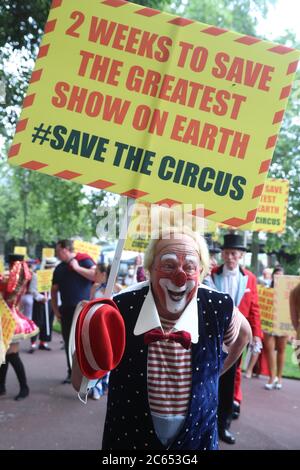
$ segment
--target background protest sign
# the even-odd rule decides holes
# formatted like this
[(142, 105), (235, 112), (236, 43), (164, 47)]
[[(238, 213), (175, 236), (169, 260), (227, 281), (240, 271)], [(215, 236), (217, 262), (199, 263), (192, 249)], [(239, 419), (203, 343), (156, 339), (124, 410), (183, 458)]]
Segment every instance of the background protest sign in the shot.
[(11, 164), (151, 202), (160, 203), (171, 200), (181, 203), (201, 202), (205, 207), (205, 216), (219, 222), (238, 227), (253, 221), (277, 139), (300, 53), (290, 48), (171, 15), (120, 0), (97, 0), (69, 2), (62, 0), (53, 0), (43, 39), (9, 156)]
[(51, 257), (55, 257), (55, 249), (53, 248), (43, 248), (42, 251), (42, 259), (51, 258)]
[(26, 258), (27, 254), (27, 247), (25, 246), (15, 246), (14, 249), (14, 254), (24, 255)]
[(37, 288), (38, 292), (49, 292), (51, 289), (52, 284), (53, 270), (47, 269), (43, 270), (38, 270), (37, 273)]
[(283, 232), (285, 229), (288, 204), (289, 182), (285, 179), (277, 179), (273, 178), (271, 179), (267, 179), (260, 200), (255, 220), (251, 227), (251, 231), (259, 231), (277, 233)]
[(289, 299), (289, 295), (291, 291), (295, 286), (299, 284), (300, 280), (300, 276), (280, 275), (274, 275), (274, 315), (277, 319), (277, 326), (274, 332), (281, 335), (294, 335), (295, 331), (291, 323), (290, 314)]
[(276, 319), (274, 316), (274, 310), (273, 306), (274, 300), (274, 288), (268, 288), (258, 285), (258, 300), (260, 311), (261, 324), (262, 330), (268, 333), (273, 333), (277, 325)]
[(73, 242), (75, 252), (78, 253), (85, 253), (89, 255), (95, 262), (97, 262), (100, 255), (100, 250), (101, 250), (100, 246), (87, 242), (79, 240), (74, 240), (74, 244)]

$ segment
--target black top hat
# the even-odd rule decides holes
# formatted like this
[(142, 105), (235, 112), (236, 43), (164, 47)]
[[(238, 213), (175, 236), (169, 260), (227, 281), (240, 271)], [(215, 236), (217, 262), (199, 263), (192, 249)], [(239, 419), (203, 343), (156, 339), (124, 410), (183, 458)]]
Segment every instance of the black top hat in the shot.
[(234, 249), (238, 250), (247, 251), (247, 249), (244, 245), (243, 241), (243, 237), (242, 235), (234, 234), (230, 234), (232, 233), (224, 235), (224, 243), (222, 247), (222, 249)]
[(216, 254), (221, 252), (221, 250), (217, 245), (212, 239), (212, 235), (210, 234), (205, 234), (204, 237), (207, 243), (208, 249), (210, 254)]
[(24, 255), (18, 254), (9, 254), (8, 256), (8, 260), (9, 264), (10, 264), (17, 261), (23, 261), (24, 259)]

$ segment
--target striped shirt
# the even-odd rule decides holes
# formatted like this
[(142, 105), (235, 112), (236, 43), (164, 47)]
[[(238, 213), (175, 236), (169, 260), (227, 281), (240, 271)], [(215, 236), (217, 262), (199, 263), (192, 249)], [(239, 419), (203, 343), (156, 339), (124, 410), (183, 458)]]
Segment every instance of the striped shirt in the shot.
[[(188, 408), (192, 381), (192, 367), (191, 348), (188, 350), (184, 349), (181, 344), (171, 341), (162, 340), (154, 342), (149, 344), (148, 355), (148, 396), (151, 412), (157, 415), (170, 416), (176, 415), (185, 416)], [(242, 319), (242, 316), (238, 310), (234, 309), (230, 325), (224, 337), (224, 344), (228, 347), (235, 341), (238, 335)], [(161, 317), (161, 324), (164, 332), (170, 332), (178, 320), (168, 320)]]
[[(163, 415), (180, 415), (185, 416), (188, 406), (190, 394), (192, 374), (191, 363), (191, 348), (188, 350), (184, 349), (181, 344), (171, 341), (164, 340), (150, 343), (148, 351), (148, 397), (151, 411)], [(162, 327), (165, 333), (170, 331), (176, 323), (176, 320), (168, 320), (161, 318)]]

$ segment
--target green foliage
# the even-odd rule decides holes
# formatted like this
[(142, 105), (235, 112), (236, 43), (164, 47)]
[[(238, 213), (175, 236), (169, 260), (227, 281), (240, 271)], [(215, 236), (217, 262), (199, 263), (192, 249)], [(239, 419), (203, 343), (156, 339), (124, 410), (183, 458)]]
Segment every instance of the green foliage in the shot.
[(201, 22), (224, 28), (230, 29), (237, 32), (251, 35), (255, 35), (255, 30), (258, 16), (265, 16), (269, 5), (274, 4), (276, 0), (200, 0), (191, 0), (183, 2), (180, 0), (176, 0), (172, 5), (172, 12), (179, 12), (183, 16), (197, 20)]

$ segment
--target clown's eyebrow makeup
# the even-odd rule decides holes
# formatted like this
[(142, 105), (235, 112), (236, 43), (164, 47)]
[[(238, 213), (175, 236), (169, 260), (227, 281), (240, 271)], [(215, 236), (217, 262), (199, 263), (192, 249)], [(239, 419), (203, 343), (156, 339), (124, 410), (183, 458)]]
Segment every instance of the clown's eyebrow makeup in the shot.
[(165, 261), (163, 260), (169, 259), (178, 260), (178, 259), (177, 255), (173, 253), (168, 253), (170, 254), (165, 254), (161, 256), (161, 261)]
[(197, 263), (198, 259), (196, 256), (192, 255), (187, 255), (185, 259), (187, 261), (191, 261)]

